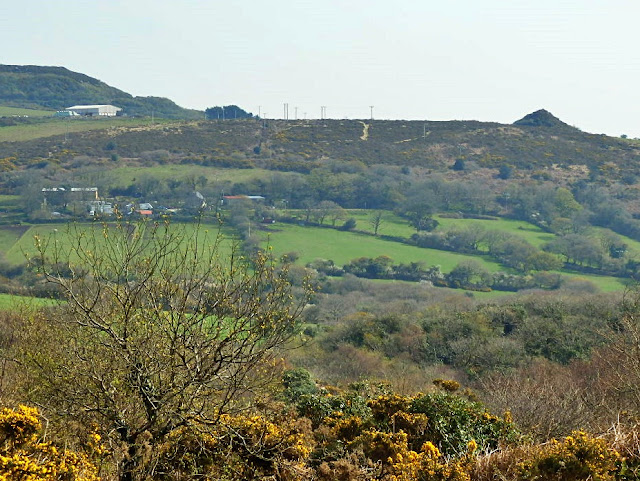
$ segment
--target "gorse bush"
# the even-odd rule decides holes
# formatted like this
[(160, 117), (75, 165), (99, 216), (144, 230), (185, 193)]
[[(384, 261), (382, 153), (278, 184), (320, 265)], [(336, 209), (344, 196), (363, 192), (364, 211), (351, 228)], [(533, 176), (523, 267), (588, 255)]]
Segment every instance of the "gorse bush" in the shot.
[[(56, 446), (49, 442), (39, 442), (38, 438), (42, 433), (42, 426), (38, 410), (22, 405), (15, 409), (4, 408), (0, 413), (0, 434), (2, 438), (0, 446), (0, 481), (98, 481), (98, 469), (92, 462), (87, 454)], [(99, 443), (100, 439), (95, 433), (93, 440)]]
[(610, 447), (604, 439), (594, 437), (584, 432), (579, 431), (573, 433), (561, 441), (553, 441), (534, 452), (532, 458), (521, 462), (520, 469), (522, 479), (531, 480), (538, 480), (538, 479), (564, 481), (583, 480), (606, 481), (612, 481), (616, 479), (620, 457), (618, 453)]

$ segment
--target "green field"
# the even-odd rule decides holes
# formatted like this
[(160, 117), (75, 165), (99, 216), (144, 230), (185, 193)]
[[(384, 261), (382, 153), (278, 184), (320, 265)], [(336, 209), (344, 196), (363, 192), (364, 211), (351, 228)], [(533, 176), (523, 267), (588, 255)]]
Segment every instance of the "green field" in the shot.
[(16, 310), (24, 307), (28, 308), (33, 307), (42, 307), (56, 305), (59, 301), (52, 299), (46, 299), (33, 297), (19, 296), (8, 294), (0, 294), (0, 311)]
[[(417, 231), (409, 224), (408, 220), (398, 216), (389, 211), (385, 211), (382, 218), (378, 231), (378, 235), (383, 235), (409, 238)], [(374, 230), (371, 221), (374, 211), (356, 210), (350, 210), (347, 217), (352, 217), (357, 221), (356, 230), (372, 233)]]
[[(66, 234), (68, 228), (73, 228), (62, 224), (43, 224), (28, 227), (19, 238), (15, 239), (5, 251), (3, 247), (6, 261), (12, 264), (19, 264), (25, 262), (28, 257), (32, 257), (36, 255), (37, 251), (35, 247), (35, 235), (40, 236), (44, 242), (57, 240), (61, 248), (65, 250), (70, 247), (71, 242)], [(92, 228), (91, 224), (77, 226), (79, 232), (87, 231)], [(11, 235), (6, 233), (9, 229), (5, 227), (0, 232), (4, 232), (6, 236)]]
[[(0, 128), (0, 142), (7, 141), (17, 142), (59, 135), (72, 134), (78, 132), (85, 132), (87, 131), (121, 127), (133, 127), (152, 126), (151, 120), (144, 118), (132, 118), (110, 117), (108, 118), (51, 118), (44, 121), (35, 122), (23, 125), (9, 126)], [(163, 119), (157, 119), (153, 125), (158, 124), (170, 123), (171, 121)]]
[(23, 237), (25, 233), (29, 230), (29, 226), (0, 226), (0, 250), (4, 255), (5, 260), (13, 264), (18, 264), (24, 261), (24, 257), (20, 258), (14, 257), (16, 258), (9, 259), (9, 253), (14, 247)]
[(53, 115), (54, 111), (48, 110), (42, 110), (19, 108), (3, 106), (0, 106), (0, 117), (7, 116), (17, 116), (40, 117), (47, 117)]
[(536, 247), (540, 248), (544, 244), (554, 239), (555, 235), (544, 231), (540, 228), (534, 225), (524, 221), (500, 218), (495, 220), (481, 219), (457, 219), (434, 216), (440, 224), (437, 230), (446, 230), (452, 228), (461, 228), (473, 225), (477, 225), (481, 226), (487, 230), (496, 230), (506, 232), (520, 237)]
[(605, 292), (620, 291), (625, 289), (632, 281), (628, 279), (614, 277), (589, 274), (580, 274), (576, 273), (558, 272), (566, 278), (571, 278), (575, 280), (585, 280), (590, 282), (597, 286), (601, 291)]
[[(505, 219), (469, 219), (447, 218), (435, 214), (434, 218), (440, 223), (435, 231), (444, 231), (455, 228), (459, 229), (478, 224), (487, 230), (499, 230), (522, 238), (538, 248), (553, 239), (555, 235), (544, 231), (536, 226), (524, 221)], [(417, 231), (410, 225), (408, 221), (386, 210), (378, 231), (378, 235), (385, 235), (409, 238)], [(373, 233), (373, 228), (371, 224), (372, 211), (349, 211), (348, 216), (356, 219), (357, 223), (356, 229), (367, 232)]]
[(491, 272), (505, 270), (500, 264), (483, 257), (462, 254), (432, 249), (424, 249), (396, 242), (383, 240), (369, 235), (350, 232), (344, 232), (333, 229), (301, 226), (286, 224), (277, 224), (271, 233), (263, 233), (265, 242), (271, 245), (275, 254), (279, 256), (288, 252), (296, 251), (299, 255), (299, 263), (304, 265), (318, 258), (331, 259), (338, 265), (343, 265), (356, 258), (363, 257), (375, 257), (383, 255), (389, 256), (397, 263), (424, 262), (426, 266), (439, 265), (444, 272), (448, 272), (461, 262), (469, 260), (476, 260)]
[[(89, 234), (92, 229), (102, 230), (103, 226), (100, 222), (93, 224), (88, 223), (84, 224), (73, 224), (68, 226), (64, 224), (43, 224), (31, 226), (0, 227), (0, 242), (7, 238), (7, 244), (1, 244), (9, 247), (5, 250), (0, 247), (0, 252), (4, 252), (6, 261), (12, 264), (24, 263), (27, 258), (35, 256), (37, 252), (35, 245), (35, 235), (39, 236), (43, 243), (49, 242), (48, 252), (53, 252), (53, 243), (56, 243), (61, 252), (67, 252), (71, 250), (74, 238), (74, 234), (85, 235)], [(202, 244), (205, 240), (210, 244), (215, 241), (218, 231), (218, 225), (203, 225), (198, 228), (196, 223), (176, 223), (171, 226), (180, 229), (186, 239), (192, 237), (197, 229), (199, 229), (198, 241)], [(229, 232), (222, 232), (218, 253), (224, 260), (232, 250), (235, 239)], [(100, 231), (96, 237), (96, 248), (100, 248), (104, 241)], [(20, 235), (15, 235), (19, 228), (23, 229)]]
[[(182, 180), (198, 178), (203, 175), (209, 183), (214, 183), (227, 181), (238, 182), (246, 182), (258, 178), (265, 178), (274, 173), (263, 169), (239, 169), (221, 168), (193, 165), (186, 167), (182, 165), (169, 164), (167, 165), (156, 165), (149, 167), (120, 167), (113, 169), (104, 171), (104, 176), (112, 185), (121, 186), (127, 186), (134, 182), (143, 178), (152, 178), (164, 181), (169, 179)], [(288, 175), (284, 172), (282, 175)]]
[[(368, 235), (352, 232), (345, 232), (332, 229), (286, 224), (276, 224), (269, 233), (262, 232), (265, 246), (268, 242), (277, 256), (290, 252), (297, 252), (299, 256), (298, 263), (304, 265), (318, 258), (329, 259), (341, 266), (358, 257), (376, 257), (382, 255), (390, 256), (396, 263), (423, 262), (426, 266), (439, 265), (444, 273), (448, 272), (461, 262), (474, 259), (490, 272), (511, 272), (511, 270), (485, 256), (466, 255), (442, 250), (419, 248), (392, 241), (388, 241)], [(595, 285), (603, 292), (618, 291), (624, 289), (629, 279), (588, 274), (578, 274), (565, 270), (557, 272), (568, 278), (587, 280)], [(509, 227), (510, 231), (521, 232), (519, 225), (529, 226), (526, 222), (508, 221), (497, 221), (496, 228), (501, 224)], [(533, 229), (527, 231), (529, 236), (542, 234)], [(468, 220), (454, 219), (457, 225)], [(474, 293), (478, 297), (482, 297), (482, 293)], [(488, 294), (487, 297), (500, 294)]]
[(19, 203), (21, 197), (18, 195), (0, 195), (0, 209), (3, 209), (12, 207), (16, 207)]

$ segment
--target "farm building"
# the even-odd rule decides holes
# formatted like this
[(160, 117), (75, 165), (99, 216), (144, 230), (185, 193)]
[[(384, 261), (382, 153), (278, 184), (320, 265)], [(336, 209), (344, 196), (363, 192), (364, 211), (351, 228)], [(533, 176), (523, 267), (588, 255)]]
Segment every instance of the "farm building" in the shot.
[(221, 203), (223, 205), (231, 205), (238, 202), (248, 201), (252, 201), (257, 202), (265, 200), (265, 197), (257, 195), (223, 195)]
[(112, 204), (108, 202), (102, 201), (98, 201), (94, 201), (88, 202), (87, 207), (88, 214), (91, 216), (101, 215), (114, 215), (114, 209)]
[(110, 105), (77, 105), (64, 109), (67, 111), (74, 112), (79, 115), (86, 116), (115, 116), (123, 109)]
[(51, 207), (67, 209), (75, 214), (84, 212), (88, 206), (90, 211), (90, 205), (95, 203), (99, 200), (98, 187), (74, 187), (70, 188), (60, 187), (50, 187), (48, 188), (42, 188), (43, 200), (43, 208)]

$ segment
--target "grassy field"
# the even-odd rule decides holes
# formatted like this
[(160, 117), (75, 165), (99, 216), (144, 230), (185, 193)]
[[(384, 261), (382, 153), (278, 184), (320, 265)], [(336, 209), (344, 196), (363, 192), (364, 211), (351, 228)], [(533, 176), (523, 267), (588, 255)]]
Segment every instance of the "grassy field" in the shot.
[(26, 232), (29, 230), (29, 226), (16, 226), (10, 225), (8, 226), (0, 226), (0, 250), (5, 256), (5, 260), (11, 263), (20, 263), (24, 261), (24, 256), (22, 259), (14, 258), (10, 260), (8, 256), (9, 252), (13, 249), (17, 242), (21, 240)]
[(47, 117), (52, 115), (55, 111), (45, 110), (38, 110), (12, 107), (0, 106), (0, 117), (5, 116), (17, 116), (40, 117)]
[[(45, 121), (31, 123), (24, 125), (9, 126), (0, 128), (0, 142), (7, 141), (17, 142), (59, 135), (63, 135), (68, 132), (71, 135), (76, 132), (82, 132), (120, 127), (138, 127), (151, 125), (151, 120), (144, 118), (131, 118), (111, 117), (109, 118), (82, 118), (78, 119), (60, 118), (52, 118)], [(173, 122), (165, 119), (157, 119), (154, 124)]]
[[(97, 249), (104, 243), (102, 231), (103, 226), (99, 223), (93, 224), (76, 224), (68, 226), (63, 224), (43, 224), (31, 226), (18, 226), (12, 230), (7, 227), (0, 229), (0, 242), (6, 238), (8, 243), (0, 245), (10, 246), (5, 250), (0, 246), (0, 252), (4, 252), (6, 261), (12, 264), (19, 264), (25, 262), (26, 258), (36, 256), (35, 236), (39, 236), (43, 243), (48, 242), (52, 246), (47, 250), (53, 253), (53, 243), (56, 242), (61, 252), (70, 252), (75, 234), (90, 236), (92, 228), (97, 230), (96, 241)], [(230, 253), (235, 240), (232, 234), (227, 231), (221, 233), (222, 239), (219, 245), (218, 253), (224, 260)], [(201, 244), (204, 240), (210, 244), (214, 242), (219, 228), (214, 225), (204, 225), (199, 228), (198, 240)], [(186, 239), (192, 237), (198, 228), (196, 224), (182, 223), (176, 223), (171, 226), (182, 230)], [(21, 227), (23, 230), (20, 235), (16, 237), (17, 227)]]
[(151, 177), (163, 181), (170, 179), (181, 180), (197, 178), (203, 176), (207, 179), (209, 183), (214, 183), (227, 181), (240, 182), (244, 182), (259, 178), (264, 178), (269, 176), (273, 172), (262, 169), (240, 169), (220, 168), (194, 165), (190, 165), (186, 168), (182, 165), (168, 164), (170, 165), (159, 165), (148, 167), (121, 167), (105, 171), (104, 174), (111, 184), (124, 187), (144, 177)]
[[(358, 257), (375, 257), (386, 254), (397, 263), (424, 262), (426, 266), (440, 265), (443, 272), (448, 272), (461, 262), (474, 259), (490, 272), (502, 271), (511, 272), (510, 270), (486, 257), (467, 255), (433, 249), (419, 248), (392, 241), (387, 241), (368, 235), (325, 228), (309, 227), (287, 224), (276, 224), (271, 232), (262, 234), (265, 242), (271, 245), (275, 254), (280, 255), (289, 252), (297, 252), (299, 256), (298, 264), (304, 265), (318, 258), (331, 259), (338, 265), (343, 265)], [(567, 278), (590, 281), (604, 292), (617, 291), (624, 289), (629, 280), (615, 277), (586, 274), (578, 274), (565, 270), (557, 272)], [(517, 221), (504, 221), (511, 231), (521, 232)], [(534, 230), (530, 230), (531, 235), (542, 235)], [(502, 295), (489, 293), (486, 297)], [(502, 221), (495, 221), (497, 227)], [(473, 294), (482, 297), (482, 293)], [(464, 220), (454, 219), (460, 223)]]
[(538, 248), (555, 238), (554, 234), (548, 233), (536, 226), (524, 221), (508, 219), (498, 219), (494, 220), (480, 219), (458, 219), (446, 218), (439, 216), (434, 216), (440, 224), (437, 230), (446, 230), (452, 228), (462, 228), (467, 226), (476, 225), (482, 226), (487, 230), (499, 230), (523, 238), (531, 244)]
[(17, 310), (22, 308), (43, 307), (57, 304), (58, 301), (51, 299), (47, 299), (32, 297), (9, 295), (11, 294), (0, 294), (0, 311)]
[(614, 277), (589, 274), (578, 274), (563, 272), (559, 272), (566, 278), (570, 278), (574, 280), (583, 280), (591, 282), (598, 287), (601, 291), (606, 292), (620, 291), (625, 289), (632, 280)]
[[(490, 220), (486, 219), (465, 219), (447, 218), (437, 215), (433, 217), (440, 223), (435, 231), (444, 231), (454, 228), (463, 228), (473, 225), (478, 225), (488, 230), (497, 230), (506, 232), (524, 239), (533, 245), (539, 247), (553, 239), (555, 235), (546, 232), (536, 226), (524, 221), (505, 219)], [(384, 213), (383, 220), (378, 231), (379, 235), (397, 236), (408, 238), (416, 232), (414, 228), (410, 226), (407, 220), (388, 211)], [(373, 233), (371, 222), (372, 211), (349, 211), (349, 217), (355, 218), (357, 222), (356, 230)]]
[[(60, 242), (61, 248), (66, 249), (70, 246), (70, 239), (65, 235), (68, 227), (62, 224), (43, 224), (27, 227), (27, 231), (23, 231), (21, 236), (14, 241), (4, 252), (6, 261), (12, 264), (19, 264), (25, 262), (27, 257), (32, 257), (37, 254), (35, 243), (35, 235), (40, 236), (46, 243), (50, 238), (52, 242), (54, 238)], [(89, 224), (77, 226), (79, 232), (87, 231), (93, 227)], [(2, 229), (5, 233), (8, 229)]]
[(592, 238), (597, 240), (605, 236), (613, 236), (619, 238), (623, 243), (627, 244), (627, 256), (635, 259), (640, 258), (640, 242), (633, 239), (616, 233), (607, 228), (599, 227), (592, 227), (594, 226), (588, 228), (586, 235)]
[(25, 216), (23, 209), (23, 200), (21, 196), (15, 195), (0, 195), (0, 218), (3, 223), (15, 223), (23, 219)]
[[(408, 220), (400, 217), (389, 211), (385, 211), (383, 215), (382, 220), (378, 230), (378, 235), (385, 235), (409, 238), (416, 232), (414, 228), (408, 224)], [(371, 221), (374, 211), (357, 210), (353, 210), (348, 212), (348, 217), (352, 217), (357, 221), (356, 229), (366, 232), (373, 233), (374, 230)]]
[(363, 257), (375, 257), (383, 255), (389, 256), (397, 263), (424, 262), (427, 266), (440, 265), (444, 272), (448, 272), (461, 262), (468, 260), (476, 260), (491, 272), (505, 270), (501, 265), (486, 258), (431, 249), (425, 249), (390, 241), (383, 240), (369, 235), (339, 231), (334, 229), (310, 227), (286, 224), (277, 224), (273, 232), (267, 233), (263, 232), (265, 243), (269, 243), (273, 248), (274, 254), (279, 255), (294, 251), (299, 254), (299, 263), (304, 265), (318, 258), (331, 259), (338, 265), (343, 265), (356, 258)]

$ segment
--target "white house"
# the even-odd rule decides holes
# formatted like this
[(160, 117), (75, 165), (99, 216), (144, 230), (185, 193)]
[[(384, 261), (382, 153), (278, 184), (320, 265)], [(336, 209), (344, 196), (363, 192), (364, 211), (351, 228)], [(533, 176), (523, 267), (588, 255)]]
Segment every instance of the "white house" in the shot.
[(122, 109), (112, 105), (77, 105), (64, 109), (67, 111), (74, 112), (79, 115), (88, 116), (116, 116), (118, 112), (122, 110)]

